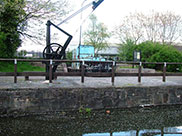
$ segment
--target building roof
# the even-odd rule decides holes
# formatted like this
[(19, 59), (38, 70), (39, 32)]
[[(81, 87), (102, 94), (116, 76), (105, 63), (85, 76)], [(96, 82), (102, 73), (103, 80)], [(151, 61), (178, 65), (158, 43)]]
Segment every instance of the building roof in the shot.
[(98, 51), (98, 55), (118, 55), (119, 53), (119, 51), (118, 46), (109, 46), (108, 48)]

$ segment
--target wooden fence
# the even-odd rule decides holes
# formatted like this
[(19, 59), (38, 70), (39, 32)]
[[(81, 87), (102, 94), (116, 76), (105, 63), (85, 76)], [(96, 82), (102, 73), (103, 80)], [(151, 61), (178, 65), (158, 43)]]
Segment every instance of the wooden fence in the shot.
[[(124, 76), (133, 77), (138, 77), (138, 82), (141, 82), (141, 77), (144, 76), (161, 76), (163, 82), (166, 82), (166, 76), (182, 76), (182, 73), (170, 73), (166, 72), (166, 69), (167, 65), (182, 65), (182, 63), (178, 63), (160, 62), (127, 62), (117, 61), (119, 62), (111, 61), (80, 61), (60, 60), (54, 60), (36, 59), (0, 59), (0, 63), (2, 61), (6, 61), (14, 62), (14, 72), (0, 72), (0, 76), (13, 76), (14, 78), (14, 83), (17, 83), (17, 77), (20, 76), (28, 77), (31, 76), (49, 76), (49, 82), (52, 83), (52, 74), (57, 77), (60, 76), (80, 76), (81, 78), (81, 82), (84, 83), (84, 77), (111, 77), (111, 81), (113, 85), (114, 83), (115, 77), (121, 76), (126, 77)], [(39, 62), (48, 63), (49, 65), (49, 73), (43, 72), (17, 72), (17, 63), (19, 62)], [(53, 64), (54, 62), (67, 63), (80, 63), (81, 67), (79, 71), (75, 72), (57, 72), (53, 73), (52, 70)], [(112, 65), (112, 69), (111, 72), (86, 72), (85, 69), (85, 64), (88, 63), (101, 63), (99, 64), (105, 63), (109, 63)], [(137, 65), (138, 67), (138, 72), (136, 73), (117, 73), (116, 70), (116, 66), (120, 64), (128, 64)], [(142, 73), (142, 66), (146, 64), (150, 64), (161, 65), (163, 66), (163, 68), (162, 72), (148, 73)]]

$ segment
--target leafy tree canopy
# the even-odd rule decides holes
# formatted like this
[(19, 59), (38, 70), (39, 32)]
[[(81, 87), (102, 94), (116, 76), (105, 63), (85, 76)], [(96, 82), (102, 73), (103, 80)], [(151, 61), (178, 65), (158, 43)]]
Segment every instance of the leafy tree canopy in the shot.
[(1, 54), (0, 52), (0, 57), (13, 57), (16, 50), (21, 44), (20, 35), (20, 31), (23, 31), (24, 25), (24, 20), (23, 18), (26, 13), (25, 12), (23, 8), (25, 7), (25, 5), (24, 0), (3, 0), (1, 4), (0, 15), (0, 44), (1, 42), (0, 47)]
[[(119, 58), (120, 56), (120, 60), (129, 61), (133, 61), (133, 52), (136, 51), (141, 51), (141, 61), (144, 62), (182, 62), (182, 53), (180, 52), (172, 46), (171, 46), (164, 44), (163, 44), (147, 41), (139, 44), (137, 45), (133, 43), (135, 42), (131, 40), (127, 40), (126, 43), (122, 44), (119, 50), (120, 51)], [(176, 65), (168, 65), (167, 67), (167, 71), (176, 71), (177, 67), (181, 72), (182, 70), (182, 66)], [(162, 70), (162, 66), (156, 65), (145, 65), (145, 67), (157, 69), (155, 70)]]
[(42, 23), (46, 20), (57, 19), (61, 20), (60, 18), (68, 12), (66, 12), (67, 4), (68, 4), (67, 0), (59, 0), (59, 2), (55, 0), (53, 2), (50, 0), (1, 0), (0, 3), (0, 53), (0, 57), (4, 57), (9, 58), (14, 57), (14, 55), (18, 47), (20, 47), (22, 42), (21, 39), (22, 39), (26, 37), (33, 39), (31, 38), (41, 39), (39, 40), (43, 41), (46, 39), (42, 36), (46, 33), (42, 31), (45, 27), (45, 23)]
[(103, 23), (99, 23), (98, 24), (97, 19), (95, 15), (91, 15), (90, 18), (91, 24), (90, 22), (89, 28), (84, 34), (84, 44), (89, 45), (90, 45), (94, 46), (96, 55), (97, 53), (97, 52), (107, 47), (108, 47), (108, 43), (107, 42), (108, 38), (110, 38), (110, 33), (109, 33), (107, 28)]

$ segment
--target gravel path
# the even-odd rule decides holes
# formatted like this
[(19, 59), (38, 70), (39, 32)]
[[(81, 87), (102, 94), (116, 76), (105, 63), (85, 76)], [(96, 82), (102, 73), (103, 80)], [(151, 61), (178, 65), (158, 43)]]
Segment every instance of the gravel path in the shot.
[(45, 77), (30, 77), (30, 80), (28, 81), (24, 81), (24, 77), (18, 77), (18, 80), (16, 84), (12, 82), (14, 82), (13, 77), (0, 77), (0, 88), (48, 88), (46, 87), (53, 88), (70, 88), (68, 87), (74, 88), (97, 87), (95, 88), (102, 87), (116, 87), (135, 86), (163, 86), (182, 85), (182, 77), (167, 77), (166, 83), (162, 82), (162, 77), (142, 77), (142, 82), (140, 83), (138, 83), (138, 78), (136, 77), (117, 77), (116, 76), (114, 85), (112, 85), (111, 80), (111, 78), (101, 78), (85, 77), (85, 82), (83, 83), (81, 83), (81, 77), (60, 77), (56, 80), (53, 80), (53, 83), (49, 83), (49, 81), (47, 81), (46, 82)]

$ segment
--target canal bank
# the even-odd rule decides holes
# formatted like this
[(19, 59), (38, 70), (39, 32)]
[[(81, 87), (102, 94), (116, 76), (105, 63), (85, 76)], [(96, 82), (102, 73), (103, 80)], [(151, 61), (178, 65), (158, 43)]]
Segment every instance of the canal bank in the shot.
[(171, 105), (182, 104), (182, 86), (145, 86), (147, 87), (141, 86), (130, 86), (126, 87), (112, 87), (88, 88), (84, 87), (80, 88), (52, 88), (54, 87), (46, 88), (0, 88), (0, 116), (20, 116), (33, 114), (37, 115), (52, 112), (70, 110), (79, 110), (80, 108), (85, 109), (105, 109), (122, 108), (137, 107), (141, 107), (161, 105)]

